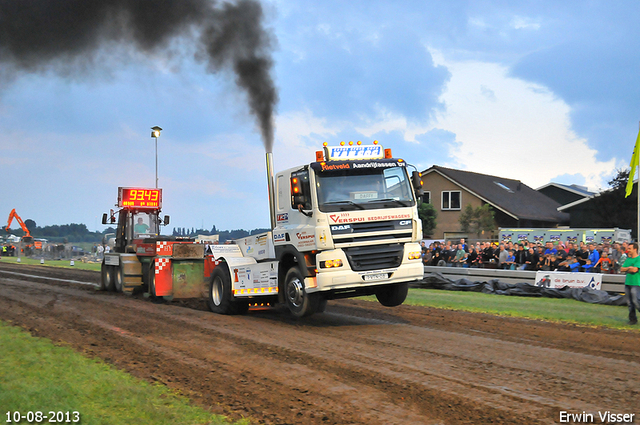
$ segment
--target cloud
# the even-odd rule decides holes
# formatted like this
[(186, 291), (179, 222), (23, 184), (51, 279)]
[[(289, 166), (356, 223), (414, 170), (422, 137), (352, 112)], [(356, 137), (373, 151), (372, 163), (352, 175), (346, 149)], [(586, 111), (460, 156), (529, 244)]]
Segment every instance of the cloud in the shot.
[(541, 24), (528, 17), (516, 16), (511, 20), (510, 25), (515, 29), (539, 30), (541, 28)]
[(448, 77), (446, 69), (435, 67), (428, 51), (424, 48), (419, 33), (394, 26), (377, 28), (338, 28), (332, 24), (323, 22), (317, 25), (295, 49), (307, 52), (304, 56), (292, 52), (282, 58), (288, 62), (287, 68), (278, 68), (279, 80), (288, 82), (282, 89), (283, 110), (296, 110), (309, 109), (316, 115), (330, 119), (358, 121), (362, 117), (375, 116), (380, 110), (400, 114), (409, 120), (418, 121), (424, 119), (437, 104), (443, 83)]
[(597, 159), (597, 151), (589, 146), (586, 139), (579, 137), (572, 129), (571, 108), (546, 87), (509, 76), (508, 68), (498, 64), (472, 61), (462, 62), (448, 62), (440, 55), (436, 55), (451, 72), (451, 78), (440, 100), (445, 106), (446, 110), (438, 115), (432, 127), (455, 133), (457, 145), (453, 146), (451, 155), (456, 159), (447, 165), (483, 173), (518, 179), (533, 187), (538, 187), (561, 175), (579, 175), (584, 177), (584, 182), (591, 187), (603, 187), (603, 179), (614, 171), (617, 160), (601, 161)]
[(312, 162), (315, 158), (315, 152), (322, 149), (323, 142), (328, 142), (332, 145), (345, 123), (335, 122), (329, 123), (327, 118), (314, 115), (308, 108), (297, 111), (292, 111), (279, 115), (276, 120), (276, 142), (274, 146), (274, 163), (275, 171), (297, 166), (304, 162)]
[(428, 131), (416, 137), (420, 144), (419, 151), (416, 156), (421, 161), (420, 166), (421, 171), (435, 164), (442, 164), (455, 162), (453, 155), (458, 145), (456, 138), (456, 134), (450, 131), (439, 128), (433, 128)]

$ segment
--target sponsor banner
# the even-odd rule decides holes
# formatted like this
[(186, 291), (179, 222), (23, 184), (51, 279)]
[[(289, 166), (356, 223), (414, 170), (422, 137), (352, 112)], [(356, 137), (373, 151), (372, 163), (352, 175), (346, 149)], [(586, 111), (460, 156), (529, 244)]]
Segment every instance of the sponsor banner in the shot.
[(242, 253), (240, 249), (237, 245), (232, 244), (226, 245), (227, 244), (219, 245), (215, 244), (213, 245), (209, 245), (211, 252), (214, 256), (214, 258), (223, 257), (241, 257)]
[(232, 281), (232, 288), (235, 296), (268, 295), (277, 293), (277, 262), (266, 262), (256, 264), (233, 267), (230, 269)]
[(601, 290), (602, 280), (603, 274), (570, 272), (546, 271), (538, 271), (536, 274), (535, 285), (538, 286), (552, 288), (561, 288), (568, 286), (571, 288), (580, 288), (587, 287), (591, 289)]
[(378, 160), (346, 161), (338, 161), (316, 162), (311, 164), (312, 168), (317, 172), (335, 172), (344, 170), (377, 169), (383, 169), (399, 167), (406, 167), (406, 163), (392, 159), (380, 159)]
[(310, 234), (305, 231), (295, 233), (296, 239), (298, 248), (311, 248), (315, 247), (315, 234)]
[(268, 243), (268, 234), (263, 234), (263, 235), (244, 238), (237, 241), (238, 244), (246, 255), (251, 256), (255, 256), (255, 254), (261, 251), (263, 255), (266, 251)]
[(287, 240), (286, 237), (286, 232), (280, 232), (274, 231), (273, 236), (274, 242), (284, 242)]
[(355, 214), (348, 212), (341, 213), (329, 214), (329, 224), (344, 224), (362, 222), (384, 221), (389, 220), (400, 220), (411, 219), (412, 217), (411, 213), (407, 212), (407, 213), (380, 214), (378, 215), (364, 216)]
[(326, 148), (327, 154), (327, 158), (330, 160), (351, 160), (374, 159), (380, 159), (384, 157), (383, 147), (380, 145), (358, 145), (354, 146), (335, 146)]

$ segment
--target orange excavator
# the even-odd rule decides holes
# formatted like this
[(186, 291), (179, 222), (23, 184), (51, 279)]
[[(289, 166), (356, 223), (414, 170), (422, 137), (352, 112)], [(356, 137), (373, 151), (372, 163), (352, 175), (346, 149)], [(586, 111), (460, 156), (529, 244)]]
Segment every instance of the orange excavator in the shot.
[(24, 222), (18, 214), (17, 214), (15, 209), (12, 210), (9, 215), (7, 225), (4, 230), (8, 233), (10, 232), (10, 227), (13, 219), (15, 218), (18, 222), (24, 232), (24, 236), (22, 237), (23, 249), (29, 251), (33, 248), (33, 244), (34, 240)]

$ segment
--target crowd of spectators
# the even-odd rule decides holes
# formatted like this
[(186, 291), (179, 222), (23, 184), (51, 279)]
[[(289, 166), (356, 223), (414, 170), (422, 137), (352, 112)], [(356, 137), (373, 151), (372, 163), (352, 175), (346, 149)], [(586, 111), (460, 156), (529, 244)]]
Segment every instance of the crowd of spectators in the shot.
[(593, 243), (534, 242), (522, 241), (515, 243), (507, 241), (501, 243), (479, 242), (472, 244), (465, 243), (465, 239), (460, 239), (459, 244), (448, 240), (446, 243), (434, 242), (427, 247), (424, 241), (422, 245), (422, 258), (425, 265), (436, 266), (508, 269), (512, 270), (588, 272), (609, 274), (618, 273), (627, 256), (628, 242), (611, 244)]

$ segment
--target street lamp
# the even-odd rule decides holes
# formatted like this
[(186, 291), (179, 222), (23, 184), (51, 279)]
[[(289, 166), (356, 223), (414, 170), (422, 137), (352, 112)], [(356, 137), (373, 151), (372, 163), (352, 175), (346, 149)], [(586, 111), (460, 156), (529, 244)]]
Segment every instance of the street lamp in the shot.
[(151, 137), (156, 139), (155, 140), (155, 165), (156, 171), (155, 169), (156, 186), (154, 187), (158, 188), (158, 165), (157, 144), (157, 140), (160, 135), (161, 130), (163, 129), (158, 126), (155, 126), (151, 128), (152, 130)]

